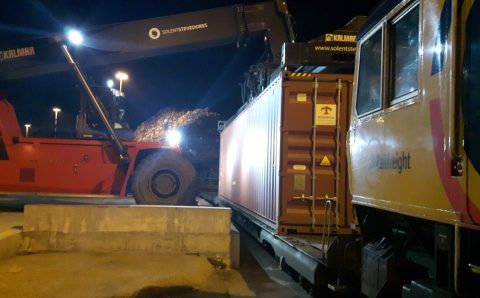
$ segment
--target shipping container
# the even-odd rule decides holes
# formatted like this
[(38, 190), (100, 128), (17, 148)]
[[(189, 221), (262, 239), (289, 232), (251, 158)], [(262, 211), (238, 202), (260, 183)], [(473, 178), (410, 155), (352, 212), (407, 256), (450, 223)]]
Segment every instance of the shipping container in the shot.
[(221, 134), (220, 145), (219, 197), (235, 207), (252, 216), (280, 234), (309, 233), (321, 234), (330, 233), (350, 233), (353, 216), (347, 176), (345, 140), (347, 131), (352, 88), (352, 76), (345, 74), (325, 74), (295, 73), (283, 71), (261, 94), (242, 108), (237, 115), (227, 122)]

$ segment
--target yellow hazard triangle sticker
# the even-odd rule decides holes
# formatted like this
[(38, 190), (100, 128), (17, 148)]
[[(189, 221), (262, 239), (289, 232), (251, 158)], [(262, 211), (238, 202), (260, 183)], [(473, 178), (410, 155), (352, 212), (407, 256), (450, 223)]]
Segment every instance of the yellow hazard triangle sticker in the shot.
[(320, 164), (320, 166), (331, 166), (331, 163), (326, 155), (325, 154)]

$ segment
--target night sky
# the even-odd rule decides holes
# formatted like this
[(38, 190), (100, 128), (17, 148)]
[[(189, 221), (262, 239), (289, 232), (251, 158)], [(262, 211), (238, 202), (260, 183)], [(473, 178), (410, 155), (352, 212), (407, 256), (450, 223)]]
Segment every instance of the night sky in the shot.
[[(241, 104), (239, 83), (250, 65), (256, 62), (262, 53), (261, 41), (253, 41), (246, 47), (237, 49), (235, 45), (224, 46), (133, 61), (127, 63), (84, 69), (94, 85), (103, 86), (108, 78), (118, 69), (126, 70), (131, 78), (125, 85), (130, 124), (134, 127), (149, 118), (162, 108), (171, 107), (179, 109), (207, 108), (219, 113), (224, 120), (234, 114)], [(65, 26), (74, 26), (81, 28), (161, 16), (235, 4), (242, 1), (199, 0), (125, 1), (98, 0), (70, 1), (19, 1), (2, 2), (0, 13), (0, 41), (27, 36), (40, 36), (62, 32)], [(27, 80), (16, 80), (0, 87), (9, 91), (9, 99), (16, 108), (20, 124), (31, 121), (34, 126), (47, 126), (51, 119), (51, 107), (58, 104), (63, 110), (62, 114), (64, 125), (72, 125), (78, 108), (78, 90), (72, 73), (60, 73)], [(287, 2), (294, 21), (294, 29), (297, 35), (297, 41), (307, 41), (342, 26), (355, 16), (368, 14), (380, 0), (337, 0), (333, 1), (309, 0), (291, 0)], [(248, 4), (256, 1), (244, 1)]]

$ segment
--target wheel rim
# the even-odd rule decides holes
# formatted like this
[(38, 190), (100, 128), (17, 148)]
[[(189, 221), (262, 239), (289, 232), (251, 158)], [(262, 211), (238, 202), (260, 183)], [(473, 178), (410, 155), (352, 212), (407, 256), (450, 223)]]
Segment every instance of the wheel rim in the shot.
[(180, 179), (176, 173), (169, 169), (165, 169), (157, 172), (152, 176), (151, 185), (152, 192), (159, 198), (166, 199), (176, 195), (179, 191), (180, 187)]

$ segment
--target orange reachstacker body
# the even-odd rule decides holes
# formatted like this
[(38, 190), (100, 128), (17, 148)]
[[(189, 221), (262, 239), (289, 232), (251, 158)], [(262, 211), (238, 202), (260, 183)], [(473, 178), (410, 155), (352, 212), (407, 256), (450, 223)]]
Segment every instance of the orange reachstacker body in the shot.
[[(77, 196), (88, 195), (103, 195), (126, 196), (128, 191), (132, 191), (130, 178), (132, 178), (137, 164), (146, 157), (147, 153), (154, 153), (158, 160), (164, 157), (171, 158), (175, 156), (183, 162), (187, 162), (181, 156), (179, 148), (170, 148), (165, 144), (146, 142), (123, 141), (130, 158), (134, 162), (126, 163), (121, 161), (117, 150), (108, 139), (72, 139), (27, 137), (23, 136), (13, 107), (7, 99), (1, 98), (0, 105), (0, 193), (18, 194), (73, 195)], [(161, 181), (172, 179), (182, 183), (183, 176), (179, 173), (174, 173), (174, 168), (171, 173), (165, 173), (164, 177), (156, 177), (157, 188), (163, 187), (165, 192), (170, 193), (170, 198), (164, 195), (165, 203), (174, 203), (173, 199), (174, 193), (183, 192), (182, 187), (176, 190), (176, 184), (159, 186)], [(155, 188), (154, 183), (148, 183), (151, 189)], [(191, 167), (189, 175), (195, 172)], [(183, 203), (180, 198), (175, 203)]]
[[(126, 170), (119, 166), (119, 156), (109, 140), (69, 139), (23, 137), (13, 106), (6, 98), (1, 98), (0, 103), (0, 163), (1, 167), (0, 176), (0, 191), (5, 192), (30, 192), (55, 193), (117, 195), (123, 197), (126, 193), (126, 177), (130, 176), (133, 170), (133, 162), (128, 166)], [(133, 142), (125, 142), (130, 158), (135, 160), (140, 150), (160, 148), (160, 144)]]

